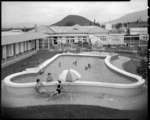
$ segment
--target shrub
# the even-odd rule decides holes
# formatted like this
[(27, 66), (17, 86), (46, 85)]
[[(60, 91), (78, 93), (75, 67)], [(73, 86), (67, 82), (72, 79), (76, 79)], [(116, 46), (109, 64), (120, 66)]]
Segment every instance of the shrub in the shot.
[(140, 66), (136, 68), (138, 69), (136, 69), (138, 74), (141, 75), (145, 80), (147, 78), (148, 74), (148, 70), (146, 69), (148, 69), (147, 65), (148, 67), (147, 62), (147, 61), (143, 59), (142, 59), (140, 63)]

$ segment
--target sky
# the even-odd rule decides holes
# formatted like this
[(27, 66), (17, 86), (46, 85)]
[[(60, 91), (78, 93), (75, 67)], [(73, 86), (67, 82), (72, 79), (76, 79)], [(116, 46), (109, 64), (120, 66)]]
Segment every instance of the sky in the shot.
[(145, 0), (131, 0), (127, 2), (88, 2), (90, 1), (84, 2), (72, 2), (74, 1), (68, 2), (2, 2), (2, 18), (1, 16), (2, 22), (2, 27), (9, 27), (13, 26), (17, 27), (24, 26), (34, 26), (35, 24), (40, 25), (50, 25), (55, 23), (59, 21), (68, 15), (77, 15), (82, 16), (92, 21), (94, 21), (94, 19), (101, 24), (101, 23), (116, 19), (130, 13), (147, 9), (148, 7), (147, 2), (149, 1)]

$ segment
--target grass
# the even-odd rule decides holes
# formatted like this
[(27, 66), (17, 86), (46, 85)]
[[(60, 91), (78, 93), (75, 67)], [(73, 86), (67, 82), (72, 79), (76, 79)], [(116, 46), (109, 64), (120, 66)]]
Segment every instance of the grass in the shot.
[(136, 70), (139, 65), (140, 67), (140, 59), (139, 61), (135, 60), (131, 60), (123, 64), (123, 68), (128, 72), (138, 75), (139, 75)]
[(123, 67), (125, 70), (126, 71), (130, 73), (132, 73), (138, 75), (139, 75), (136, 70), (139, 65), (140, 67), (141, 57), (138, 56), (140, 55), (134, 54), (118, 54), (121, 56), (129, 57), (131, 60), (124, 63), (123, 66)]
[(28, 118), (40, 119), (44, 118), (45, 120), (46, 118), (53, 119), (61, 119), (59, 118), (66, 119), (79, 119), (77, 118), (87, 119), (91, 118), (92, 119), (121, 119), (140, 120), (147, 120), (147, 111), (146, 109), (140, 110), (121, 110), (113, 109), (102, 107), (97, 106), (79, 105), (47, 105), (45, 106), (26, 107), (20, 108), (3, 108), (2, 115), (3, 118), (7, 119), (11, 118), (16, 119), (30, 119)]

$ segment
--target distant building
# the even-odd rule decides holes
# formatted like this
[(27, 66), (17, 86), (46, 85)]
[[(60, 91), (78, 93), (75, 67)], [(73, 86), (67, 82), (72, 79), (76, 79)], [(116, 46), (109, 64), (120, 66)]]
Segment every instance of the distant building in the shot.
[(112, 24), (111, 23), (107, 23), (105, 26), (105, 29), (111, 31), (112, 29)]
[(124, 25), (123, 23), (122, 25), (119, 29), (119, 32), (127, 34), (125, 33), (127, 33), (127, 29)]
[[(145, 34), (135, 35), (126, 35), (123, 33), (119, 33), (111, 31), (109, 30), (112, 30), (112, 26), (108, 23), (107, 30), (101, 27), (95, 26), (82, 26), (78, 25), (70, 26), (41, 26), (37, 27), (35, 24), (35, 29), (33, 29), (28, 32), (24, 33), (17, 35), (9, 35), (2, 36), (2, 42), (1, 46), (2, 50), (2, 61), (3, 65), (8, 63), (6, 59), (8, 59), (11, 57), (13, 57), (12, 61), (16, 61), (16, 58), (20, 59), (21, 57), (26, 58), (23, 56), (28, 56), (29, 53), (30, 55), (38, 50), (45, 50), (45, 49), (49, 50), (53, 50), (61, 47), (59, 46), (63, 44), (68, 45), (76, 45), (76, 43), (80, 41), (82, 43), (86, 42), (87, 43), (91, 43), (92, 39), (100, 39), (103, 44), (106, 45), (110, 44), (111, 45), (123, 45), (128, 43), (130, 45), (142, 45), (147, 43), (141, 42), (142, 40), (145, 41), (150, 38), (147, 36), (142, 36)], [(92, 35), (94, 37), (89, 37)], [(16, 56), (21, 56), (20, 58)], [(15, 33), (17, 32), (12, 32)]]
[(15, 35), (17, 35), (25, 33), (21, 30), (12, 30), (8, 31), (4, 31), (0, 33), (3, 33), (0, 35), (4, 36)]
[(132, 35), (137, 35), (144, 34), (148, 34), (148, 25), (149, 27), (148, 23), (135, 23), (131, 24), (128, 24), (129, 34)]
[(129, 33), (129, 34), (125, 36), (125, 42), (129, 44), (127, 45), (136, 46), (147, 46), (148, 44), (149, 37), (148, 32), (148, 25), (149, 27), (148, 23), (144, 22), (138, 22), (140, 23), (135, 23), (129, 24), (127, 25)]
[(10, 30), (10, 32), (24, 32), (21, 30)]

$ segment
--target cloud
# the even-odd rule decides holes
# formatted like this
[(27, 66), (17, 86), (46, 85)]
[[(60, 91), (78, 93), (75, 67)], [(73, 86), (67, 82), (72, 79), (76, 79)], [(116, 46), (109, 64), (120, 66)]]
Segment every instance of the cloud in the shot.
[(8, 25), (20, 23), (28, 23), (41, 24), (45, 24), (49, 25), (59, 21), (68, 15), (79, 15), (87, 18), (88, 19), (93, 21), (95, 19), (99, 22), (105, 22), (109, 20), (110, 19), (112, 20), (120, 17), (128, 13), (129, 13), (142, 10), (148, 8), (147, 1), (148, 0), (132, 0), (129, 2), (2, 2), (2, 25)]

